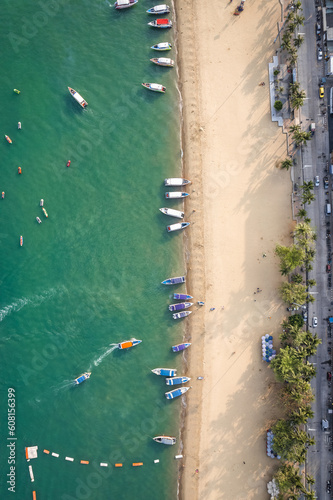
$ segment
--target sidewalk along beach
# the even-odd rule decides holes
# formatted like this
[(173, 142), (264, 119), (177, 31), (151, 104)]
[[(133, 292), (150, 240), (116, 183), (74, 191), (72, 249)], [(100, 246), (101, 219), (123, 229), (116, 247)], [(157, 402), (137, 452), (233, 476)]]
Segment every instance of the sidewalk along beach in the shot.
[[(275, 243), (288, 244), (292, 223), (290, 204), (291, 187), (289, 174), (276, 168), (276, 163), (286, 156), (286, 141), (281, 129), (271, 122), (268, 77), (268, 64), (279, 47), (273, 43), (281, 13), (280, 4), (274, 0), (247, 2), (240, 16), (232, 15), (238, 4), (213, 0), (209, 5), (188, 0), (184, 0), (177, 10), (180, 76), (184, 115), (183, 143), (185, 176), (191, 179), (196, 188), (188, 204), (189, 211), (195, 210), (192, 219), (191, 232), (187, 234), (188, 282), (191, 293), (205, 301), (205, 306), (189, 319), (187, 337), (192, 343), (188, 361), (188, 375), (196, 381), (188, 395), (183, 437), (185, 461), (180, 478), (180, 497), (185, 500), (248, 499), (267, 498), (266, 486), (278, 463), (266, 456), (265, 430), (280, 414), (276, 403), (273, 373), (261, 359), (261, 336), (278, 330), (285, 311), (277, 293), (281, 278), (274, 254)], [(202, 375), (204, 379), (196, 382), (197, 375)]]

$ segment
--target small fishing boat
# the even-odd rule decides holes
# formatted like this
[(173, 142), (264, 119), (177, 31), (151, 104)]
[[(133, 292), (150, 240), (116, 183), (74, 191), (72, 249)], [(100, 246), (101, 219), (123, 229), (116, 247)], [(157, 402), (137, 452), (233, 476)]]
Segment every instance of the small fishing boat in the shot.
[(16, 89), (13, 89), (13, 90), (15, 93), (20, 94), (20, 90)]
[(173, 319), (180, 319), (188, 316), (193, 312), (191, 311), (181, 311), (183, 312), (174, 313), (173, 315)]
[(84, 108), (89, 105), (88, 104), (79, 93), (72, 88), (70, 87), (68, 87), (68, 89), (73, 98), (79, 103), (82, 108)]
[(22, 168), (20, 167), (18, 167), (18, 174), (22, 174)]
[(172, 351), (175, 352), (179, 352), (183, 350), (188, 348), (191, 344), (192, 343), (183, 343), (173, 346), (172, 347)]
[(157, 436), (153, 438), (154, 441), (158, 443), (168, 445), (172, 445), (176, 444), (176, 438), (174, 437), (167, 436), (161, 435), (163, 436)]
[(143, 340), (138, 340), (134, 338), (132, 338), (132, 339), (128, 341), (124, 341), (118, 344), (118, 348), (122, 350), (124, 349), (128, 349), (129, 348), (137, 345), (141, 343), (142, 341)]
[(166, 192), (165, 194), (165, 198), (170, 199), (177, 199), (184, 198), (190, 195), (186, 192)]
[(148, 89), (155, 92), (165, 93), (166, 91), (166, 87), (160, 84), (154, 83), (142, 83), (142, 87), (143, 86)]
[(165, 393), (166, 398), (169, 399), (173, 399), (178, 397), (186, 393), (190, 388), (191, 387), (180, 387), (182, 388), (175, 389), (171, 391)]
[(71, 161), (72, 160), (69, 160), (66, 165), (68, 167), (70, 167)]
[(180, 178), (168, 178), (164, 180), (164, 185), (167, 186), (182, 186), (186, 185), (191, 184), (191, 181), (186, 179)]
[(40, 206), (43, 207), (44, 201), (44, 199), (41, 199), (40, 202)]
[(4, 199), (5, 197), (5, 192), (3, 191), (1, 195), (1, 198)]
[(138, 0), (117, 0), (114, 4), (115, 9), (119, 10), (128, 8), (133, 6), (138, 3)]
[(202, 301), (198, 301), (198, 305), (203, 306), (205, 303)]
[(36, 222), (37, 220), (38, 224), (41, 224), (42, 222), (40, 218), (38, 217), (36, 217)]
[(185, 229), (185, 228), (189, 226), (191, 224), (188, 222), (181, 222), (183, 223), (178, 223), (167, 226), (166, 228), (168, 232), (172, 232)]
[(184, 216), (184, 212), (181, 211), (168, 208), (160, 208), (159, 210), (166, 215), (173, 217), (182, 219)]
[(177, 311), (189, 308), (190, 307), (194, 304), (190, 302), (180, 302), (182, 303), (178, 303), (169, 305), (169, 311)]
[(23, 237), (21, 234), (20, 239), (20, 245), (22, 248), (23, 244)]
[(174, 299), (176, 300), (180, 300), (185, 301), (193, 299), (193, 297), (191, 295), (178, 293), (174, 293), (173, 296)]
[(176, 284), (185, 283), (185, 276), (180, 276), (182, 277), (172, 277), (165, 280), (160, 283), (166, 285), (171, 285)]
[(86, 380), (90, 378), (91, 372), (86, 372), (84, 373), (77, 378), (76, 378), (74, 382), (75, 382), (76, 385), (78, 385), (85, 381)]
[(165, 4), (160, 4), (162, 5), (157, 5), (151, 8), (146, 11), (149, 14), (166, 14), (170, 13), (170, 8), (169, 6)]
[(178, 377), (166, 378), (166, 385), (177, 385), (189, 382), (191, 379), (191, 378), (184, 376), (180, 376)]
[(171, 28), (172, 26), (172, 21), (168, 19), (156, 19), (156, 20), (149, 22), (148, 25), (155, 28), (163, 28), (161, 29)]
[(12, 141), (8, 135), (5, 135), (5, 138), (9, 144), (12, 144)]
[(172, 46), (172, 44), (168, 42), (161, 42), (157, 44), (156, 44), (151, 47), (151, 49), (159, 51), (166, 51), (171, 50)]
[(167, 67), (172, 67), (174, 66), (174, 62), (172, 59), (168, 58), (160, 57), (162, 58), (151, 58), (150, 61), (157, 65)]
[(48, 214), (45, 208), (43, 206), (42, 210), (46, 218), (48, 218)]
[(177, 372), (177, 370), (175, 369), (161, 368), (158, 368), (151, 370), (154, 374), (167, 377), (172, 377), (176, 376)]
[(21, 122), (18, 122), (18, 128), (20, 131), (21, 127)]

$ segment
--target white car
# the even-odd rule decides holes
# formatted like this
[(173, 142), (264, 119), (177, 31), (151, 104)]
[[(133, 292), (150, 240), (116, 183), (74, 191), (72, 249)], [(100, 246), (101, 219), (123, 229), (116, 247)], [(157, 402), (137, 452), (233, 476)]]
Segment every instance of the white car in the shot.
[(318, 47), (317, 56), (318, 61), (321, 61), (323, 57), (323, 54), (321, 49), (319, 48)]
[(318, 323), (318, 321), (317, 317), (313, 317), (312, 320), (312, 324), (313, 328), (317, 327)]
[(316, 177), (315, 175), (314, 182), (315, 186), (318, 187), (319, 187), (320, 183), (320, 180), (318, 174)]

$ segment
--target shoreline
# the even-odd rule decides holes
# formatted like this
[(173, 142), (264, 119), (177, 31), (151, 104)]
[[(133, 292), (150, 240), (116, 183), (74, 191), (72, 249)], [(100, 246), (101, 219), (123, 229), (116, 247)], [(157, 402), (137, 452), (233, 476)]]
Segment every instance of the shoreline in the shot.
[[(191, 377), (192, 388), (186, 398), (186, 407), (181, 410), (181, 437), (184, 462), (179, 467), (179, 500), (254, 499), (267, 494), (266, 485), (277, 464), (266, 456), (265, 431), (268, 425), (279, 416), (280, 410), (276, 405), (274, 376), (261, 359), (257, 340), (265, 333), (276, 334), (285, 313), (278, 294), (278, 286), (282, 280), (274, 254), (275, 243), (288, 244), (291, 224), (290, 199), (292, 188), (289, 177), (276, 168), (276, 161), (286, 156), (285, 138), (278, 126), (271, 122), (268, 85), (258, 88), (258, 81), (267, 80), (268, 65), (275, 53), (272, 34), (276, 35), (276, 22), (280, 20), (280, 3), (272, 0), (250, 4), (239, 18), (231, 16), (235, 7), (226, 2), (225, 7), (215, 0), (209, 10), (191, 0), (184, 0), (181, 6), (175, 6), (177, 34), (179, 85), (182, 101), (183, 176), (192, 180), (193, 189), (185, 207), (192, 227), (184, 237), (187, 269), (187, 289), (196, 299), (205, 301), (205, 307), (195, 309), (185, 326), (185, 340), (193, 342), (185, 358), (187, 376)], [(254, 299), (258, 284), (265, 292)], [(196, 381), (198, 375), (204, 375), (204, 381)]]

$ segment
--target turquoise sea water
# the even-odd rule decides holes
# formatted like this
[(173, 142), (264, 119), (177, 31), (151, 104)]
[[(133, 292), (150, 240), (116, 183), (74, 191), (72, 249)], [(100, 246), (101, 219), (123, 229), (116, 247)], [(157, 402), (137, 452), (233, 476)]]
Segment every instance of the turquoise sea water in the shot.
[[(173, 32), (149, 29), (146, 9), (159, 2), (142, 0), (132, 9), (118, 13), (104, 0), (57, 0), (45, 3), (28, 0), (3, 0), (0, 21), (2, 44), (0, 90), (0, 144), (1, 166), (0, 191), (7, 193), (1, 203), (1, 294), (0, 298), (1, 410), (0, 498), (31, 499), (35, 489), (38, 500), (81, 499), (153, 500), (176, 499), (178, 447), (160, 447), (150, 437), (159, 434), (178, 435), (181, 401), (165, 401), (165, 380), (150, 373), (150, 369), (161, 366), (181, 368), (181, 355), (172, 354), (170, 346), (182, 341), (182, 324), (175, 324), (167, 309), (173, 289), (159, 285), (164, 278), (184, 272), (181, 235), (168, 235), (165, 230), (168, 220), (157, 208), (168, 205), (164, 198), (163, 178), (180, 173), (179, 100), (175, 70), (152, 66), (148, 59), (157, 55), (148, 47), (160, 41), (173, 41)], [(7, 426), (7, 390), (15, 388), (16, 410), (15, 436), (10, 436)], [(15, 442), (15, 494), (8, 491), (9, 458), (11, 437), (18, 438)], [(39, 445), (39, 458), (31, 461), (36, 482), (31, 483), (23, 447)], [(143, 339), (142, 344), (126, 352), (112, 351), (110, 345), (132, 337)], [(140, 85), (145, 81), (163, 83), (168, 87), (165, 95), (150, 93)], [(90, 104), (83, 111), (68, 93), (67, 86), (75, 88)], [(92, 371), (91, 379), (74, 389), (70, 382), (84, 371)], [(125, 464), (121, 469), (99, 467), (100, 462)], [(60, 454), (60, 458), (44, 455), (43, 448)], [(46, 220), (39, 205), (41, 197), (49, 216)], [(131, 462), (144, 462), (144, 467), (132, 468)], [(7, 133), (14, 142), (11, 146), (3, 138)], [(24, 247), (19, 246), (19, 235), (24, 237)], [(90, 460), (90, 465), (80, 465), (79, 460)], [(64, 460), (65, 456), (74, 457), (74, 463)], [(20, 95), (13, 93), (13, 87), (22, 90)], [(22, 121), (22, 130), (17, 129), (17, 121)], [(180, 203), (168, 204), (181, 209)], [(175, 50), (167, 55), (175, 58)], [(36, 216), (43, 220), (37, 225)]]

